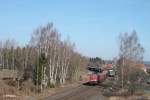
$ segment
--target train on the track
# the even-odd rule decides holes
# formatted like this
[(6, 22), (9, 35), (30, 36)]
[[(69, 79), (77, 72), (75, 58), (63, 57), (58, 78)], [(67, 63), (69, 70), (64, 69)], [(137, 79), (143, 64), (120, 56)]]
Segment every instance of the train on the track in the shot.
[(88, 72), (88, 81), (89, 83), (95, 85), (93, 84), (98, 84), (106, 80), (107, 77), (114, 77), (115, 76), (115, 72), (112, 68), (108, 68), (107, 66), (107, 68), (93, 67), (89, 67), (87, 68)]

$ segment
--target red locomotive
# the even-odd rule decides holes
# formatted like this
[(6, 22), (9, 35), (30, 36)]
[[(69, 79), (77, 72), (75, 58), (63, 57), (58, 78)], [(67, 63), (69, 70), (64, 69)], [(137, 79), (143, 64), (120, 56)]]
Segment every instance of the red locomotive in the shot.
[(107, 71), (103, 71), (101, 68), (95, 67), (88, 67), (88, 72), (89, 80), (88, 80), (90, 84), (94, 84), (92, 85), (97, 84), (103, 82), (105, 80), (107, 76)]

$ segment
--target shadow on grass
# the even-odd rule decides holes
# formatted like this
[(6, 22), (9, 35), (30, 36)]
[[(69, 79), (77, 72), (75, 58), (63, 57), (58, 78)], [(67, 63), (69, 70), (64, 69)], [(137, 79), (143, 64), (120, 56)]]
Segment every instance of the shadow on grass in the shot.
[(88, 86), (95, 86), (99, 84), (87, 82), (85, 83), (83, 83), (83, 85)]

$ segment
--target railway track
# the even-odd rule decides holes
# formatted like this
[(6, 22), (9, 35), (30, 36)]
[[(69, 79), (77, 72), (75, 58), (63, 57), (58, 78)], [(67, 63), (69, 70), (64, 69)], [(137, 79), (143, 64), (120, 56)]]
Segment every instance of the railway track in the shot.
[(48, 97), (47, 97), (40, 100), (105, 100), (105, 99), (102, 95), (100, 91), (101, 87), (99, 86), (91, 86), (81, 85), (75, 88), (71, 88), (60, 92)]

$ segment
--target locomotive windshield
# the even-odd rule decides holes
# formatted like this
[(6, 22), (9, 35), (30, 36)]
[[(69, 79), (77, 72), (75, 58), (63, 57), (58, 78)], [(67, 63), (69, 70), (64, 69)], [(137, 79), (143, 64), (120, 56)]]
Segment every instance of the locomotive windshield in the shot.
[(88, 67), (88, 70), (93, 72), (96, 73), (100, 73), (101, 71), (101, 69), (99, 68)]

